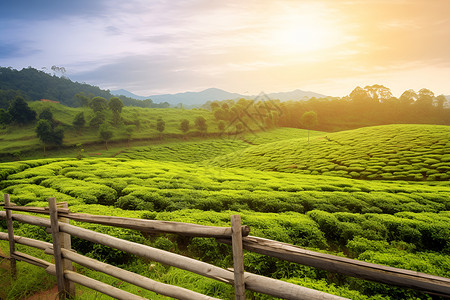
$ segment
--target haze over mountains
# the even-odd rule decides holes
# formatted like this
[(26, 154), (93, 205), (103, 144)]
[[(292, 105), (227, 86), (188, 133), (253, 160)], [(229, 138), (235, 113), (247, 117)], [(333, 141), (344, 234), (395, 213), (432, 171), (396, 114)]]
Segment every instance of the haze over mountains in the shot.
[(293, 91), (264, 94), (262, 93), (258, 95), (246, 95), (228, 92), (217, 88), (210, 88), (200, 92), (187, 92), (172, 94), (153, 95), (145, 97), (136, 95), (124, 89), (112, 91), (110, 92), (114, 95), (121, 95), (132, 98), (141, 100), (150, 99), (156, 103), (167, 102), (172, 105), (176, 105), (182, 103), (185, 105), (201, 105), (208, 101), (234, 99), (238, 99), (242, 98), (249, 99), (254, 99), (258, 97), (262, 98), (263, 100), (272, 99), (278, 99), (282, 101), (295, 100), (306, 100), (312, 97), (320, 98), (326, 96), (321, 94), (308, 91), (304, 91), (297, 89)]

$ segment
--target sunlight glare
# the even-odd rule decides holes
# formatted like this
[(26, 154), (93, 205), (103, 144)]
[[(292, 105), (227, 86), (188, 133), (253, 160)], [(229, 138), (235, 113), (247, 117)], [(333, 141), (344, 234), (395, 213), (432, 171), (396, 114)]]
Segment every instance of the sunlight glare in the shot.
[(273, 45), (276, 45), (280, 54), (295, 54), (312, 52), (329, 48), (338, 44), (340, 33), (337, 27), (331, 22), (324, 21), (320, 13), (315, 11), (306, 11), (301, 13), (292, 13), (282, 16), (277, 23), (272, 33), (272, 39)]

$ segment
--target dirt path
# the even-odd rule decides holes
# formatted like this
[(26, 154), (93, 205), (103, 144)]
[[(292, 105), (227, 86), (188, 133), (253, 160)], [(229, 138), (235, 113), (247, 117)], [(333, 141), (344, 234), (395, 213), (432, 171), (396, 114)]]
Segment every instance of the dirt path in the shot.
[(44, 291), (42, 291), (33, 295), (23, 299), (24, 300), (55, 300), (60, 299), (57, 297), (58, 291), (57, 285), (55, 285), (52, 289)]
[(10, 284), (10, 278), (9, 274), (10, 270), (10, 264), (9, 260), (4, 257), (8, 256), (0, 249), (0, 278), (2, 278), (2, 280), (0, 280), (0, 299), (6, 299), (6, 290), (9, 288)]
[(10, 268), (10, 264), (8, 259), (5, 258), (8, 257), (2, 250), (1, 248), (0, 250), (0, 268), (7, 270), (11, 269)]

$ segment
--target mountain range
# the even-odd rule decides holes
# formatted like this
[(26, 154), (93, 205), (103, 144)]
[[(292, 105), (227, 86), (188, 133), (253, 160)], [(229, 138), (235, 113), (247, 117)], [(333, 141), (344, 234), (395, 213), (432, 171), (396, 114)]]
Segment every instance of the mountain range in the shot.
[(111, 91), (112, 94), (118, 96), (122, 95), (128, 97), (141, 100), (150, 99), (155, 103), (167, 102), (172, 105), (176, 105), (180, 103), (184, 105), (201, 105), (208, 101), (235, 99), (245, 98), (246, 99), (255, 99), (259, 97), (263, 99), (278, 99), (282, 101), (295, 100), (306, 100), (312, 97), (321, 98), (327, 96), (309, 91), (303, 91), (298, 89), (293, 91), (287, 92), (272, 93), (266, 94), (262, 93), (258, 95), (246, 95), (228, 92), (217, 88), (210, 88), (199, 92), (187, 92), (172, 94), (153, 95), (145, 97), (136, 95), (128, 91), (123, 89)]

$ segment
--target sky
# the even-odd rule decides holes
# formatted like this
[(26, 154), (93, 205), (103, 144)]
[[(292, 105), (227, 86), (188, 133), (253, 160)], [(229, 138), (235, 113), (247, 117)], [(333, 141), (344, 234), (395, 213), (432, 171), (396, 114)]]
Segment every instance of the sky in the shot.
[(51, 66), (65, 67), (67, 78), (112, 90), (125, 89), (141, 96), (202, 90), (213, 87), (243, 94), (253, 94), (289, 91), (299, 89), (339, 97), (347, 95), (357, 86), (381, 84), (389, 88), (397, 98), (405, 90), (427, 88), (437, 94), (450, 95), (450, 0), (280, 0), (276, 1), (258, 0), (239, 1), (197, 0), (152, 0), (16, 0), (12, 1), (0, 0), (0, 66), (21, 69), (29, 66), (51, 73)]

